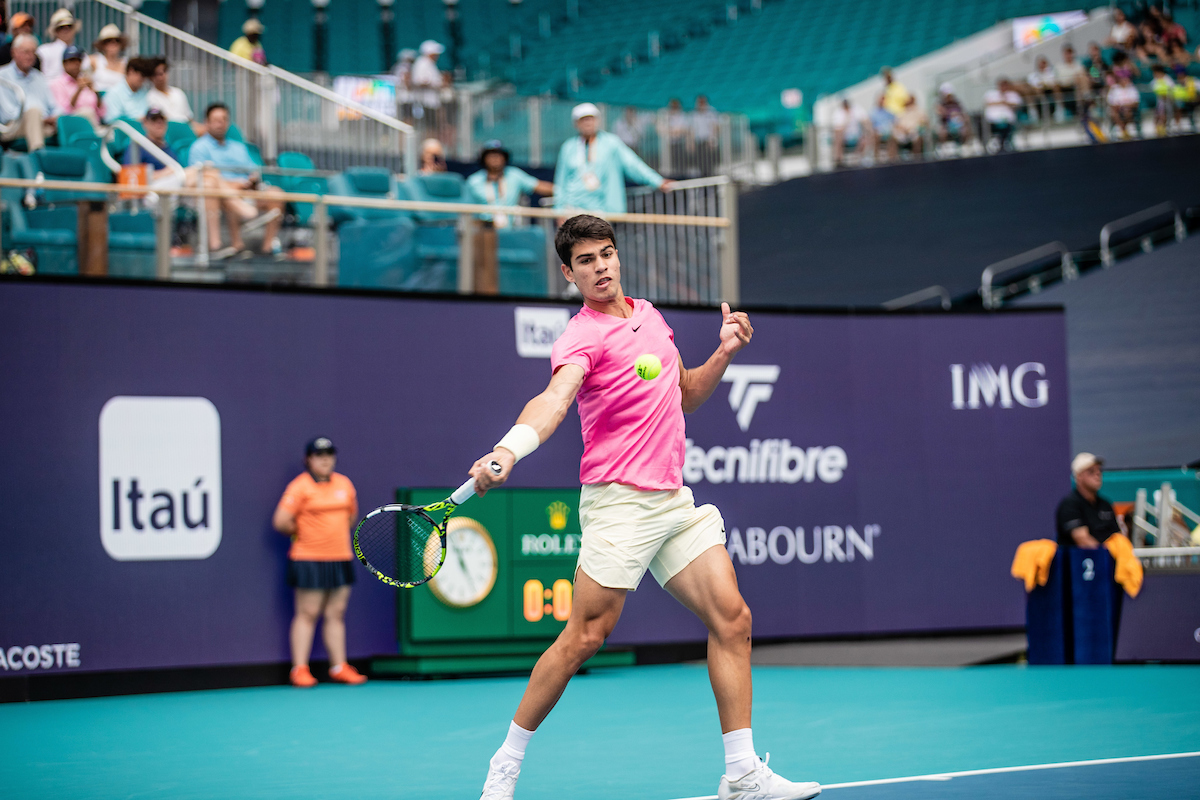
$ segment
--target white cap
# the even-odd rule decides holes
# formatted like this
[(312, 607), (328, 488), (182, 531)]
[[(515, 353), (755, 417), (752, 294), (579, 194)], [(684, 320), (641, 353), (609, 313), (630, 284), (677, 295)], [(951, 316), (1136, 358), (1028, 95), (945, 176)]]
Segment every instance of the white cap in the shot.
[(1075, 456), (1071, 465), (1071, 471), (1074, 476), (1096, 465), (1103, 465), (1103, 460), (1092, 453), (1082, 452)]
[(945, 82), (940, 85), (938, 90), (940, 95), (944, 96), (948, 96), (954, 94), (954, 87), (950, 82)]
[(572, 121), (576, 122), (581, 119), (588, 116), (599, 117), (599, 109), (594, 103), (582, 103), (573, 108), (571, 114)]
[(445, 51), (445, 47), (439, 43), (430, 39), (422, 42), (419, 46), (419, 51), (421, 55), (440, 55)]

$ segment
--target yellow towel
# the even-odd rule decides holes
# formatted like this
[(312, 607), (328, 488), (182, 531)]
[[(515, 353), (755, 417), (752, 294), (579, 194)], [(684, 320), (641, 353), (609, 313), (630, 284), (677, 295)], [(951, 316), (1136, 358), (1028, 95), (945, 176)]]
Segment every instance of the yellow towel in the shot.
[(1123, 587), (1130, 597), (1137, 597), (1143, 582), (1144, 571), (1139, 559), (1134, 555), (1131, 542), (1124, 534), (1114, 533), (1107, 538), (1104, 544), (1116, 562), (1114, 580)]
[(1041, 539), (1022, 543), (1017, 549), (1011, 569), (1012, 577), (1024, 580), (1026, 591), (1031, 592), (1035, 585), (1045, 586), (1048, 581), (1050, 568), (1057, 550), (1057, 542), (1047, 539)]

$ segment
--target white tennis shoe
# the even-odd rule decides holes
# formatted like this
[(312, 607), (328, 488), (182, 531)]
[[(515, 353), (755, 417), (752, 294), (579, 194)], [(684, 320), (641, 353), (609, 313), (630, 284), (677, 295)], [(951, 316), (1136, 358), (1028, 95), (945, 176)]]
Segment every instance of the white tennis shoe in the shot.
[(759, 761), (757, 767), (745, 776), (732, 781), (726, 776), (722, 775), (717, 794), (718, 800), (805, 800), (815, 797), (821, 793), (821, 785), (816, 782), (807, 782), (797, 783), (789, 781), (774, 773), (767, 765), (770, 756), (769, 752), (765, 760)]
[(520, 765), (513, 761), (506, 760), (497, 765), (489, 760), (489, 770), (482, 792), (480, 800), (511, 800), (514, 796), (516, 782), (520, 772)]

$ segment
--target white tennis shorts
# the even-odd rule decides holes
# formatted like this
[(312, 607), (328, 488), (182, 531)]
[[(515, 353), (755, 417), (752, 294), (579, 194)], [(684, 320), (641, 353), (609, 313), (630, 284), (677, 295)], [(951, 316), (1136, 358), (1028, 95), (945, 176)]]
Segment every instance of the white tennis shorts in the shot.
[(660, 585), (664, 585), (708, 548), (726, 543), (724, 522), (718, 509), (710, 503), (696, 508), (691, 488), (685, 486), (677, 490), (648, 491), (616, 482), (582, 486), (580, 501), (580, 520), (582, 536), (578, 567), (603, 587), (635, 590), (648, 568)]

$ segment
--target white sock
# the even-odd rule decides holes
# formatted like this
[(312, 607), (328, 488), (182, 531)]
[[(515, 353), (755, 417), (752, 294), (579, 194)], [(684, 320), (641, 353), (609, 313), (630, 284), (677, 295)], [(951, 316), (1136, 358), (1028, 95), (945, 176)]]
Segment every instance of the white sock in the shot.
[(725, 750), (726, 776), (731, 780), (736, 780), (744, 776), (757, 767), (758, 759), (754, 748), (751, 727), (728, 732), (722, 735)]
[(494, 756), (492, 761), (497, 764), (507, 761), (513, 762), (520, 766), (525, 755), (526, 746), (534, 734), (534, 731), (527, 730), (518, 725), (515, 721), (510, 723), (510, 727), (506, 739)]

